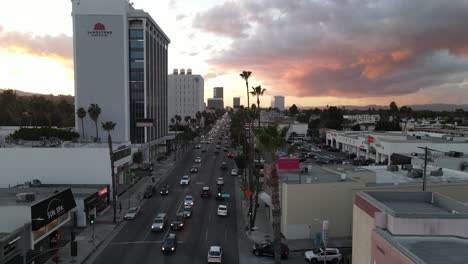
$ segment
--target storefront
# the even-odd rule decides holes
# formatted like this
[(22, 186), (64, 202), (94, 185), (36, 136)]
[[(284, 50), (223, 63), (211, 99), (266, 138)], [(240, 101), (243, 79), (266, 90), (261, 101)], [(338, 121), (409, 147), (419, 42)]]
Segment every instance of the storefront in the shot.
[(86, 219), (86, 223), (89, 223), (90, 219), (90, 215), (95, 215), (101, 212), (107, 208), (110, 200), (109, 197), (110, 192), (109, 191), (109, 186), (104, 186), (98, 191), (92, 194), (86, 198), (84, 200), (84, 210)]

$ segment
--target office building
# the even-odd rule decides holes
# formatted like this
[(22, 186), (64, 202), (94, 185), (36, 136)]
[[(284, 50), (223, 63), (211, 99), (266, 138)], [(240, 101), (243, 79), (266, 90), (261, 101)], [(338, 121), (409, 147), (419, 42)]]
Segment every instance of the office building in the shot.
[(223, 94), (223, 87), (214, 87), (214, 89), (213, 98), (224, 99)]
[(285, 100), (284, 96), (274, 96), (272, 99), (271, 106), (272, 108), (276, 108), (280, 110), (280, 111), (284, 111), (285, 107)]
[(169, 120), (176, 115), (182, 116), (182, 120), (186, 116), (191, 116), (192, 118), (196, 118), (196, 113), (201, 112), (205, 109), (204, 104), (204, 80), (202, 76), (197, 74), (192, 74), (192, 69), (179, 69), (174, 69), (172, 74), (168, 76), (168, 118)]
[[(81, 0), (72, 2), (75, 89), (75, 108), (82, 107), (86, 109), (92, 104), (98, 104), (102, 110), (97, 123), (105, 121), (112, 121), (116, 123), (115, 129), (112, 133), (113, 140), (118, 142), (147, 143), (152, 149), (156, 143), (161, 143), (168, 132), (167, 96), (167, 53), (170, 40), (149, 14), (142, 10), (136, 9), (126, 0)], [(88, 116), (84, 120), (84, 137), (95, 138), (95, 124)], [(101, 139), (105, 137), (106, 133), (98, 124), (99, 135)], [(77, 119), (75, 125), (81, 134), (81, 121)]]
[(233, 97), (233, 108), (235, 109), (240, 107), (240, 97)]
[(224, 104), (223, 99), (219, 98), (209, 98), (207, 102), (207, 108), (210, 109), (224, 109)]
[(379, 192), (360, 192), (355, 197), (353, 208), (353, 232), (352, 263), (374, 263), (391, 264), (395, 263), (410, 264), (467, 263), (468, 253), (466, 249), (468, 245), (468, 207), (464, 204), (435, 192)]

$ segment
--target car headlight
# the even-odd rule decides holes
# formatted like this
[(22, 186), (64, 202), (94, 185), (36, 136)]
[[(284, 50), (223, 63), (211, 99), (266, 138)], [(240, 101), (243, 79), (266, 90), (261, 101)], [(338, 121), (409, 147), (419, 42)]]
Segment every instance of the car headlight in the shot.
[(160, 229), (164, 228), (162, 227), (164, 226), (159, 226)]
[(185, 224), (181, 223), (180, 226), (183, 226)]
[(175, 247), (172, 247), (171, 250), (174, 251), (175, 249)]
[(163, 247), (160, 249), (164, 251), (166, 249)]
[(171, 226), (173, 226), (175, 225), (171, 223)]

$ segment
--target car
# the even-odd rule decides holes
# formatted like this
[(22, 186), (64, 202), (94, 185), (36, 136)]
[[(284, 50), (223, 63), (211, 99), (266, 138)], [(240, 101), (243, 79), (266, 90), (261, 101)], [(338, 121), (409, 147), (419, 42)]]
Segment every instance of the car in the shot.
[(216, 149), (214, 152), (215, 154), (219, 154), (220, 153), (219, 150)]
[(223, 186), (218, 186), (216, 195), (215, 199), (216, 197), (216, 200), (224, 200), (224, 198), (222, 194), (223, 194), (222, 187)]
[(200, 146), (199, 144), (195, 146), (195, 149), (200, 149), (201, 148), (201, 144)]
[(185, 207), (181, 210), (183, 211), (181, 212), (185, 219), (186, 218), (190, 218), (192, 216), (193, 212), (193, 207), (191, 206), (183, 206)]
[(151, 231), (156, 232), (164, 230), (164, 229), (166, 226), (168, 220), (167, 219), (167, 215), (164, 213), (159, 213), (153, 220), (153, 222), (151, 226)]
[(175, 215), (170, 224), (171, 231), (172, 230), (182, 230), (184, 227), (184, 223), (185, 219), (183, 215), (179, 213)]
[[(254, 243), (254, 245), (252, 249), (252, 253), (257, 256), (265, 256), (274, 257), (274, 246), (272, 242), (272, 241), (267, 240), (260, 243)], [(289, 250), (288, 246), (282, 243), (281, 244), (281, 258), (283, 259), (287, 259), (289, 255)]]
[(168, 185), (163, 185), (160, 190), (160, 194), (163, 195), (168, 195), (168, 194), (170, 190), (170, 186)]
[(194, 204), (193, 196), (189, 195), (187, 195), (186, 197), (185, 195), (184, 202), (184, 206), (193, 206)]
[(196, 157), (194, 160), (195, 163), (201, 163), (202, 160), (201, 157)]
[(207, 152), (207, 148), (204, 148), (200, 151), (203, 152)]
[(226, 162), (222, 162), (221, 165), (221, 169), (226, 170), (227, 168), (227, 163)]
[(140, 207), (133, 207), (129, 208), (127, 212), (124, 216), (124, 219), (129, 220), (135, 219), (136, 217), (140, 212)]
[(180, 181), (180, 185), (189, 185), (190, 181), (190, 177), (191, 176), (186, 175), (182, 176)]
[(308, 262), (313, 263), (321, 263), (325, 261), (328, 262), (337, 263), (342, 259), (342, 255), (339, 250), (340, 249), (334, 248), (327, 248), (326, 251), (326, 257), (324, 251), (322, 248), (319, 248), (304, 252), (304, 257)]
[(217, 185), (220, 186), (224, 185), (224, 181), (223, 177), (218, 177), (216, 181)]
[(228, 153), (227, 156), (229, 158), (234, 158), (234, 154), (232, 153)]
[(223, 150), (224, 152), (228, 152), (228, 148), (224, 147)]
[(238, 170), (236, 169), (232, 169), (231, 172), (231, 176), (237, 176), (238, 174)]
[(147, 186), (146, 186), (144, 194), (144, 198), (151, 198), (153, 195), (155, 191), (155, 187), (153, 185), (149, 185)]
[(169, 233), (164, 239), (161, 246), (161, 251), (164, 253), (173, 253), (176, 251), (177, 245), (177, 239), (176, 234), (172, 233)]
[(222, 250), (220, 246), (210, 246), (210, 247), (208, 251), (207, 262), (210, 263), (222, 263)]
[(217, 215), (220, 216), (227, 216), (228, 214), (228, 209), (226, 205), (218, 205), (217, 211)]
[(214, 148), (219, 149), (222, 147), (219, 145), (220, 144), (216, 145), (216, 147)]
[(198, 171), (198, 167), (194, 166), (192, 166), (190, 170), (191, 173), (197, 173)]
[(211, 192), (210, 187), (206, 186), (202, 187), (202, 189), (200, 195), (203, 198), (207, 198), (211, 197)]

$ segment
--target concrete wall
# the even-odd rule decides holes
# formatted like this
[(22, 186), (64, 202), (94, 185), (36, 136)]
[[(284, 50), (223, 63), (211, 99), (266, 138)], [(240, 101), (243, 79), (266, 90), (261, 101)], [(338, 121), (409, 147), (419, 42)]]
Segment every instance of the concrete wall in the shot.
[[(371, 237), (373, 230), (375, 226), (374, 218), (369, 215), (364, 211), (360, 209), (357, 205), (353, 205), (353, 218), (352, 222), (353, 224), (352, 233), (353, 237), (352, 244), (353, 251), (352, 258), (352, 263), (370, 263), (370, 255), (372, 240), (371, 242)], [(330, 228), (334, 228), (331, 225)]]
[(372, 234), (372, 239), (371, 250), (370, 261), (366, 262), (361, 261), (365, 259), (355, 259), (355, 254), (361, 255), (359, 251), (354, 249), (354, 239), (353, 242), (353, 263), (362, 263), (395, 264), (395, 263), (402, 264), (409, 264), (414, 263), (409, 259), (397, 249), (386, 240), (381, 237), (374, 231)]
[(0, 232), (4, 232), (9, 233), (21, 227), (26, 223), (31, 221), (31, 210), (29, 206), (21, 205), (13, 205), (9, 206), (0, 206), (1, 213), (0, 222)]
[(0, 187), (5, 188), (19, 184), (35, 179), (39, 179), (42, 183), (59, 184), (111, 184), (111, 174), (108, 148), (101, 148), (0, 148), (0, 166), (1, 170)]
[(468, 219), (448, 219), (440, 218), (436, 219), (420, 218), (398, 218), (388, 215), (388, 223), (387, 227), (390, 232), (395, 235), (409, 235), (407, 234), (416, 235), (447, 235), (458, 236), (468, 238)]

